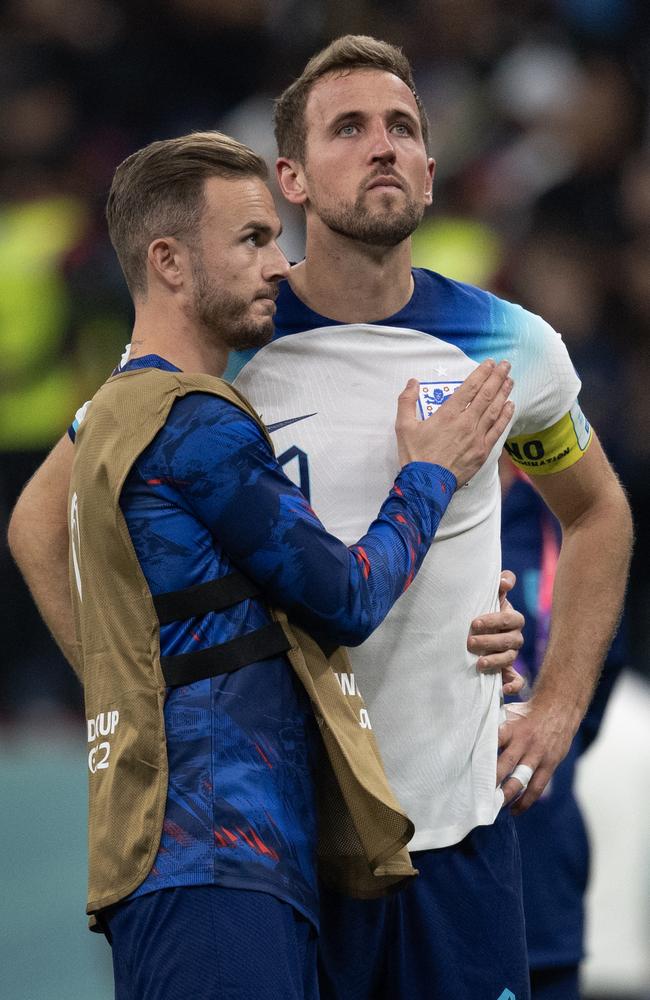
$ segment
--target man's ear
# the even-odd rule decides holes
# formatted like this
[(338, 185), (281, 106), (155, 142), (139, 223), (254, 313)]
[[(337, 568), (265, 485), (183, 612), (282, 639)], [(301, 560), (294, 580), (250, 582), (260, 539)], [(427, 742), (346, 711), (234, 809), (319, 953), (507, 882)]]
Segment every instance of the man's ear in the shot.
[(307, 199), (305, 175), (302, 165), (297, 161), (280, 157), (276, 163), (276, 171), (278, 184), (283, 195), (290, 203), (303, 206)]
[(433, 158), (429, 158), (427, 165), (427, 178), (425, 184), (425, 204), (429, 207), (432, 203), (432, 187), (435, 174), (436, 162)]
[(152, 241), (147, 251), (148, 264), (157, 279), (173, 289), (181, 287), (185, 278), (189, 260), (186, 247), (173, 237), (161, 237)]

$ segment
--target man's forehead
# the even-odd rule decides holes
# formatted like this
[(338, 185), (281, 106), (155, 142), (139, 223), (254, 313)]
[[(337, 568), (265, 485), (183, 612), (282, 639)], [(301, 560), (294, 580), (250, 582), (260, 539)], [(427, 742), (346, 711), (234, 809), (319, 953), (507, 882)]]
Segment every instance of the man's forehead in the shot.
[(321, 77), (314, 85), (309, 94), (306, 107), (306, 117), (307, 123), (332, 119), (346, 111), (375, 110), (383, 107), (387, 109), (400, 108), (419, 118), (419, 113), (413, 93), (405, 82), (389, 71), (366, 67), (349, 70), (335, 70)]
[(279, 222), (272, 194), (264, 181), (260, 178), (250, 175), (245, 175), (240, 177), (211, 177), (206, 179), (204, 189), (207, 214), (218, 218), (228, 227), (243, 226), (253, 220), (275, 226)]

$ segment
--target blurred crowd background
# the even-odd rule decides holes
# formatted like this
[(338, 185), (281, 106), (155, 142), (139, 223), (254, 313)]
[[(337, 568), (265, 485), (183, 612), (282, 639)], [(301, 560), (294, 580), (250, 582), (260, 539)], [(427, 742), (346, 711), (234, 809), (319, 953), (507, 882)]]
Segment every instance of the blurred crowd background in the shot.
[[(634, 668), (650, 676), (648, 621), (650, 536), (645, 512), (650, 484), (650, 18), (645, 0), (359, 0), (345, 4), (322, 0), (5, 0), (0, 7), (0, 515), (5, 523), (19, 489), (79, 406), (109, 373), (130, 334), (131, 304), (105, 231), (103, 206), (114, 167), (124, 156), (149, 141), (198, 128), (220, 128), (253, 145), (273, 162), (272, 100), (300, 71), (309, 55), (333, 37), (346, 32), (370, 33), (402, 45), (413, 62), (417, 83), (432, 122), (432, 151), (438, 163), (434, 205), (416, 238), (416, 259), (439, 271), (493, 289), (541, 314), (564, 335), (583, 382), (583, 409), (596, 426), (628, 490), (635, 510), (638, 538), (629, 598), (630, 656)], [(1, 557), (4, 669), (0, 675), (1, 719), (12, 721), (50, 712), (79, 712), (78, 687), (41, 627), (4, 546)], [(293, 260), (302, 255), (301, 218), (285, 211), (284, 249)]]
[[(272, 100), (300, 72), (307, 58), (334, 37), (348, 32), (372, 34), (403, 46), (414, 67), (416, 82), (432, 122), (432, 153), (438, 161), (433, 206), (415, 237), (416, 262), (491, 289), (543, 315), (564, 337), (583, 382), (582, 407), (596, 427), (630, 495), (636, 519), (637, 542), (627, 609), (631, 670), (650, 679), (650, 586), (646, 568), (650, 555), (650, 520), (646, 516), (650, 477), (650, 12), (644, 0), (253, 0), (4, 0), (0, 5), (0, 523), (4, 531), (17, 492), (85, 400), (110, 372), (130, 335), (131, 305), (105, 230), (103, 208), (113, 169), (128, 153), (152, 140), (204, 128), (221, 128), (255, 147), (273, 163)], [(48, 731), (81, 715), (80, 690), (33, 608), (2, 540), (0, 544), (0, 603), (4, 647), (0, 675), (0, 724), (8, 737), (45, 725)], [(284, 251), (294, 261), (302, 256), (302, 219), (284, 206)]]

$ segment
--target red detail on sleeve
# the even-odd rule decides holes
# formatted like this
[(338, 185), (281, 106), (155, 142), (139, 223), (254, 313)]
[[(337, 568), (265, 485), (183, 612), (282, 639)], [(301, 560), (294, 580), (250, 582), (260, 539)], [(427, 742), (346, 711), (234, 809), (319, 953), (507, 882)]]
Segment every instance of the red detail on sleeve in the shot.
[(393, 490), (398, 496), (403, 496), (403, 492), (399, 486), (395, 484), (394, 483)]
[(161, 485), (166, 484), (180, 486), (184, 486), (188, 485), (188, 481), (178, 480), (168, 476), (164, 476), (160, 477), (156, 477), (146, 480), (148, 485)]
[(254, 745), (256, 750), (260, 756), (269, 768), (269, 769), (273, 769), (273, 766), (259, 745), (256, 742)]
[(395, 515), (395, 520), (400, 523), (404, 524), (408, 523), (404, 516), (400, 514), (396, 514), (398, 515)]
[[(416, 569), (412, 568), (406, 581), (403, 590), (404, 593), (411, 584), (415, 576), (415, 570)], [(410, 545), (410, 551), (411, 565), (414, 566), (416, 559), (416, 553), (413, 547)]]
[(355, 555), (362, 565), (364, 578), (368, 579), (370, 572), (370, 562), (366, 553), (363, 547), (358, 546), (353, 550)]

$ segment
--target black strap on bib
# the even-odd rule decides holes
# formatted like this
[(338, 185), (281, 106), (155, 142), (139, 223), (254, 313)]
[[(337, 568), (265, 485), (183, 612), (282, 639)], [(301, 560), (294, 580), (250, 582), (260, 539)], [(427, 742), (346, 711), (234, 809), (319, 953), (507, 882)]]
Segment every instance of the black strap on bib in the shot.
[[(174, 687), (238, 670), (245, 666), (286, 652), (292, 647), (279, 623), (271, 623), (247, 634), (215, 646), (191, 652), (161, 657), (161, 668), (167, 686)], [(226, 576), (181, 590), (154, 596), (153, 600), (160, 625), (186, 620), (212, 612), (221, 611), (248, 598), (259, 596), (261, 592), (258, 586), (236, 569)]]
[(285, 652), (290, 649), (291, 645), (279, 623), (272, 623), (245, 635), (215, 646), (193, 652), (161, 657), (161, 667), (167, 686), (176, 686), (188, 684), (217, 675), (233, 672), (251, 663), (269, 658)]
[(257, 585), (240, 572), (236, 570), (226, 576), (181, 590), (153, 596), (154, 605), (160, 625), (223, 610), (247, 598), (259, 596), (261, 592)]

